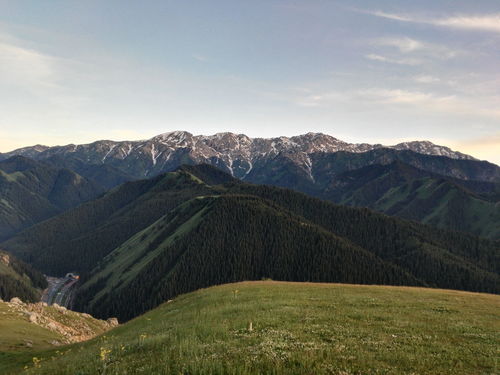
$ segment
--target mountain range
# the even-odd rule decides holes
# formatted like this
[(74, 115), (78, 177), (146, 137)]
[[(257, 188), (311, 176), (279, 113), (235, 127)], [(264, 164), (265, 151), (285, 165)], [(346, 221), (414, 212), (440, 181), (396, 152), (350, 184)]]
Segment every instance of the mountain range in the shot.
[(243, 134), (220, 133), (210, 136), (196, 136), (184, 131), (176, 131), (156, 136), (148, 140), (115, 142), (107, 140), (98, 141), (90, 144), (49, 147), (40, 145), (22, 148), (2, 155), (4, 159), (16, 155), (37, 159), (48, 159), (56, 155), (79, 160), (88, 164), (105, 164), (113, 166), (125, 173), (136, 178), (150, 177), (166, 171), (173, 170), (178, 166), (189, 162), (193, 164), (206, 163), (214, 165), (238, 178), (242, 178), (249, 174), (257, 163), (281, 155), (286, 155), (307, 172), (312, 173), (313, 163), (309, 156), (319, 153), (332, 153), (341, 151), (353, 153), (362, 153), (378, 149), (409, 150), (421, 154), (443, 156), (460, 160), (476, 160), (472, 157), (426, 141), (405, 142), (392, 146), (361, 144), (351, 144), (321, 133), (309, 133), (295, 137), (259, 138), (251, 138)]
[(295, 137), (251, 138), (241, 134), (221, 133), (210, 136), (194, 136), (187, 132), (177, 131), (160, 135), (144, 141), (98, 141), (91, 144), (52, 147), (38, 146), (22, 148), (0, 156), (8, 160), (16, 155), (31, 158), (57, 169), (70, 170), (105, 190), (110, 189), (123, 183), (172, 171), (184, 164), (208, 163), (243, 181), (289, 188), (338, 203), (369, 208), (388, 214), (429, 224), (442, 228), (468, 232), (488, 238), (500, 239), (500, 168), (495, 165), (426, 141), (402, 143), (392, 146), (347, 143), (325, 134), (310, 133)]
[(245, 183), (209, 165), (181, 166), (174, 172), (163, 174), (151, 179), (128, 182), (100, 197), (27, 229), (4, 242), (0, 246), (48, 274), (62, 274), (71, 270), (82, 273), (82, 282), (76, 302), (78, 308), (99, 317), (117, 316), (122, 320), (130, 319), (181, 293), (216, 284), (245, 280), (268, 278), (279, 280), (428, 286), (499, 293), (499, 275), (498, 244), (465, 234), (440, 230), (425, 225), (393, 218), (365, 209), (347, 207), (320, 200), (289, 189)]

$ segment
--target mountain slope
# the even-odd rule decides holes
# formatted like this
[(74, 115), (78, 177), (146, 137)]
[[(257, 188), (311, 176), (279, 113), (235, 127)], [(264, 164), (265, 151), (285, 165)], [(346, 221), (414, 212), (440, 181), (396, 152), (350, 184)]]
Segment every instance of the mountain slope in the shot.
[(40, 299), (42, 290), (47, 287), (47, 282), (44, 276), (39, 272), (35, 270), (29, 265), (17, 259), (5, 251), (0, 250), (0, 299), (8, 301), (15, 297), (19, 298), (24, 301), (31, 302), (39, 301)]
[(170, 210), (189, 199), (200, 195), (213, 194), (214, 189), (202, 183), (193, 175), (180, 171), (156, 177), (150, 180), (143, 180), (126, 183), (110, 191), (101, 197), (28, 229), (4, 243), (5, 247), (45, 272), (54, 275), (63, 275), (70, 270), (78, 270), (78, 272), (87, 272), (94, 268), (98, 261), (126, 240), (158, 219)]
[(4, 239), (22, 229), (32, 225), (96, 197), (104, 190), (92, 182), (67, 169), (56, 169), (46, 164), (22, 157), (16, 156), (0, 162), (0, 239)]
[[(371, 253), (335, 235), (259, 198), (251, 196), (220, 196), (193, 199), (160, 220), (108, 255), (92, 278), (81, 287), (79, 294), (80, 307), (100, 317), (116, 315), (122, 320), (127, 320), (177, 295), (203, 287), (235, 281), (267, 278), (296, 281), (348, 282), (352, 283), (422, 285), (422, 281), (418, 280), (400, 268), (385, 262)], [(102, 289), (103, 279), (106, 286)]]
[[(34, 368), (31, 358), (11, 360), (12, 373), (63, 375), (68, 374), (170, 374), (174, 373), (209, 374), (368, 374), (384, 373), (390, 375), (401, 374), (458, 375), (486, 373), (495, 373), (497, 349), (500, 343), (494, 327), (498, 325), (497, 313), (500, 308), (500, 297), (492, 295), (420, 288), (273, 282), (266, 281), (223, 285), (180, 296), (100, 337), (84, 343), (62, 348), (64, 355), (54, 355), (54, 350), (37, 353), (37, 357), (42, 359), (40, 368)], [(28, 369), (21, 372), (26, 364)]]
[[(209, 166), (181, 168), (177, 171), (153, 179), (128, 183), (89, 203), (28, 229), (1, 245), (49, 274), (63, 274), (70, 270), (83, 273), (84, 286), (78, 305), (102, 316), (110, 314), (128, 318), (177, 294), (215, 283), (265, 277), (293, 280), (303, 280), (424, 285), (479, 291), (498, 292), (500, 263), (498, 244), (461, 233), (443, 231), (419, 224), (393, 218), (367, 210), (340, 206), (285, 189), (243, 183)], [(368, 263), (373, 265), (373, 274), (365, 268)]]
[(500, 206), (498, 202), (498, 196), (500, 192), (500, 184), (485, 182), (460, 180), (449, 178), (423, 171), (400, 162), (396, 162), (389, 165), (372, 165), (338, 175), (324, 191), (316, 193), (317, 195), (335, 202), (348, 205), (366, 207), (391, 215), (418, 221), (438, 227), (473, 233), (486, 238), (500, 239)]

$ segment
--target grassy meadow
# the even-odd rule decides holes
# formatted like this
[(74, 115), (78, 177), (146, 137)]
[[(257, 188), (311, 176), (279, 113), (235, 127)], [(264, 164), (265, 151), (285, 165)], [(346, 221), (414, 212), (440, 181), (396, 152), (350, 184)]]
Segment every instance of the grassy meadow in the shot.
[(222, 285), (183, 295), (129, 322), (90, 341), (50, 350), (33, 351), (30, 355), (0, 357), (0, 367), (3, 360), (11, 361), (9, 367), (14, 374), (70, 374), (74, 375), (107, 374), (388, 374), (499, 374), (500, 322), (500, 297), (495, 295), (421, 288), (276, 282), (263, 281)]

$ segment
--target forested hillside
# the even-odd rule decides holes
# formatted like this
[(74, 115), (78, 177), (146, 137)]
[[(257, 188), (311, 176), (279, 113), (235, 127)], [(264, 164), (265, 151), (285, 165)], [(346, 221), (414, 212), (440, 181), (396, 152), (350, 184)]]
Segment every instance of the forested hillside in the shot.
[(12, 255), (0, 250), (0, 299), (7, 301), (14, 297), (17, 297), (26, 302), (35, 302), (40, 301), (41, 291), (47, 287), (47, 282), (45, 278), (41, 273), (34, 269), (29, 265), (12, 256)]
[(217, 197), (195, 198), (160, 220), (109, 255), (89, 281), (82, 286), (79, 297), (79, 307), (101, 317), (115, 315), (122, 319), (130, 319), (179, 294), (203, 287), (242, 280), (258, 280), (264, 277), (279, 280), (337, 282), (367, 284), (426, 285), (401, 268), (385, 262), (373, 254), (273, 204), (255, 196), (224, 195)]
[(487, 238), (500, 239), (500, 184), (491, 182), (463, 180), (449, 178), (424, 171), (400, 162), (396, 162), (389, 165), (374, 165), (343, 173), (336, 177), (323, 192), (316, 194), (332, 201), (348, 205), (366, 207), (391, 215), (422, 222), (436, 227), (445, 228), (472, 233)]
[(93, 182), (67, 169), (54, 168), (47, 164), (18, 156), (0, 162), (0, 240), (6, 238), (23, 229), (76, 206), (81, 203), (92, 199), (103, 193), (104, 189)]

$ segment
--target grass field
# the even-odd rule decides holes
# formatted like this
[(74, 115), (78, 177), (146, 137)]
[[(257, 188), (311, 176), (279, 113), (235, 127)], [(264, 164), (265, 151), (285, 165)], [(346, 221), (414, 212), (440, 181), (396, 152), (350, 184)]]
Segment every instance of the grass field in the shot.
[(12, 366), (17, 365), (16, 375), (27, 365), (24, 373), (31, 374), (212, 374), (486, 374), (499, 374), (500, 322), (500, 296), (493, 295), (419, 288), (298, 283), (264, 281), (229, 284), (201, 290), (181, 296), (138, 318), (90, 341), (49, 351), (34, 352), (35, 362), (25, 357), (9, 358)]

